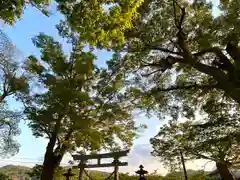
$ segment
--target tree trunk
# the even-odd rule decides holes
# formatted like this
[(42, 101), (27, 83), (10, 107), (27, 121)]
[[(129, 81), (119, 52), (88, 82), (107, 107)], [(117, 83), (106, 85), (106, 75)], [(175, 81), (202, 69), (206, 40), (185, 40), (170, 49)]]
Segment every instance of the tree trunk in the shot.
[(60, 164), (62, 157), (56, 156), (55, 157), (52, 153), (51, 155), (48, 155), (48, 158), (44, 160), (42, 173), (41, 176), (41, 180), (53, 180), (54, 178), (54, 176), (56, 169)]
[(217, 168), (223, 180), (235, 180), (235, 179), (229, 170), (228, 166), (226, 165), (228, 164), (222, 163), (216, 163)]
[(184, 172), (185, 180), (188, 180), (187, 172), (185, 164), (185, 161), (181, 150), (180, 152), (181, 160)]
[(236, 89), (231, 92), (229, 92), (229, 96), (234, 100), (240, 105), (240, 89), (238, 88), (234, 88)]
[[(54, 142), (50, 140), (49, 144), (48, 142), (47, 150), (45, 154), (44, 160), (42, 173), (41, 176), (41, 180), (52, 180), (54, 179), (54, 175), (57, 167), (59, 166), (64, 154), (65, 153), (57, 154), (56, 156), (56, 151), (55, 153), (52, 144), (50, 143)], [(55, 146), (55, 143), (54, 144)]]
[[(49, 142), (47, 146), (46, 152), (45, 154), (43, 166), (43, 170), (41, 176), (41, 180), (53, 180), (54, 178), (54, 176), (57, 166), (58, 168), (64, 155), (68, 149), (64, 144), (59, 145), (55, 148), (54, 148), (56, 144), (57, 138), (58, 130), (60, 126), (60, 121), (56, 123), (54, 132), (53, 132)], [(72, 133), (72, 129), (70, 128), (69, 132), (66, 134), (65, 139), (67, 142), (71, 137)]]
[(41, 180), (53, 180), (54, 178), (54, 173), (56, 169), (59, 165), (61, 161), (62, 157), (58, 156), (55, 156), (54, 148), (56, 144), (58, 131), (60, 126), (60, 121), (57, 121), (53, 131), (50, 138), (47, 146), (45, 155), (43, 165), (43, 169), (41, 175)]

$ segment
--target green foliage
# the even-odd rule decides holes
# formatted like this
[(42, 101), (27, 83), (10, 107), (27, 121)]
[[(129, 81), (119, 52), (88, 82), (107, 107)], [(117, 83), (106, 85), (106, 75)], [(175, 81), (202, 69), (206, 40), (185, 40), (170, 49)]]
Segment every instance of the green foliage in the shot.
[(9, 109), (5, 102), (6, 97), (13, 95), (18, 98), (22, 94), (28, 93), (28, 78), (22, 74), (21, 70), (22, 70), (20, 63), (16, 59), (20, 57), (16, 49), (10, 40), (4, 32), (0, 29), (0, 82), (1, 86), (0, 87), (0, 104), (1, 108), (0, 113), (1, 117), (0, 122), (0, 153), (1, 156), (14, 155), (18, 152), (19, 148), (19, 144), (15, 141), (15, 136), (19, 135), (20, 133), (18, 126), (21, 117), (19, 112), (15, 112)]
[(74, 32), (77, 32), (82, 35), (80, 37), (82, 42), (88, 42), (92, 46), (96, 45), (99, 47), (106, 47), (115, 46), (118, 44), (123, 44), (124, 40), (124, 31), (132, 27), (133, 26), (133, 22), (137, 17), (137, 10), (143, 2), (142, 0), (137, 1), (131, 0), (125, 1), (127, 0), (114, 1), (116, 0), (105, 0), (101, 1), (93, 0), (72, 1), (68, 3), (64, 0), (57, 0), (58, 6), (59, 11), (65, 15), (66, 21), (61, 22), (60, 26), (64, 26), (68, 24)]
[[(188, 170), (187, 169), (188, 179), (191, 180), (212, 180), (211, 178), (206, 175), (206, 173), (200, 171)], [(174, 171), (169, 173), (163, 178), (166, 180), (185, 180), (184, 173), (181, 171)]]
[[(151, 9), (142, 19), (136, 27), (130, 32), (126, 49), (128, 52), (122, 61), (125, 67), (130, 73), (134, 72), (134, 79), (132, 80), (130, 92), (138, 98), (137, 104), (145, 109), (151, 109), (157, 112), (161, 115), (171, 113), (173, 108), (173, 101), (178, 101), (183, 104), (182, 111), (184, 116), (192, 115), (191, 110), (196, 110), (207, 98), (209, 94), (224, 91), (228, 95), (232, 97), (225, 89), (218, 86), (220, 83), (229, 82), (229, 79), (225, 81), (219, 79), (210, 72), (217, 71), (221, 74), (221, 68), (215, 66), (213, 62), (217, 55), (212, 52), (208, 52), (202, 56), (196, 56), (199, 66), (205, 67), (204, 70), (192, 64), (196, 59), (189, 60), (180, 53), (183, 47), (179, 47), (179, 38), (176, 34), (180, 30), (176, 27), (174, 11), (174, 6), (177, 12), (176, 16), (181, 18), (181, 11), (177, 5), (173, 6), (172, 2), (163, 1), (159, 4), (150, 1)], [(224, 51), (227, 41), (227, 36), (231, 34), (228, 29), (220, 28), (220, 22), (222, 27), (229, 23), (224, 19), (234, 14), (227, 14), (214, 18), (211, 9), (211, 5), (203, 3), (187, 4), (177, 0), (179, 6), (186, 7), (185, 12), (184, 21), (182, 25), (182, 30), (186, 36), (186, 40), (184, 42), (188, 48), (188, 51), (193, 55), (211, 47), (215, 47), (217, 43), (220, 43), (219, 48)], [(215, 32), (221, 32), (221, 37)], [(239, 26), (236, 22), (232, 26)], [(204, 34), (199, 33), (199, 31), (204, 32)], [(227, 78), (223, 74), (222, 78)], [(231, 11), (230, 8), (225, 11)], [(150, 19), (146, 19), (148, 15)], [(128, 37), (128, 32), (125, 36)], [(208, 68), (209, 71), (204, 71)], [(237, 3), (232, 1), (230, 3)], [(222, 36), (223, 33), (227, 35)]]
[[(40, 177), (42, 172), (43, 166), (41, 165), (36, 165), (30, 170), (32, 171), (27, 172), (27, 175), (30, 177), (35, 177), (33, 176)], [(63, 175), (65, 172), (67, 168), (62, 167), (58, 167), (55, 172), (55, 179), (58, 180), (65, 180), (65, 177)]]
[(15, 139), (15, 135), (16, 136), (20, 134), (20, 131), (18, 125), (22, 117), (20, 113), (19, 112), (11, 111), (6, 105), (2, 104), (0, 106), (0, 145), (1, 143), (0, 150), (0, 156), (4, 157), (9, 156), (15, 155), (18, 152), (20, 145)]
[(10, 180), (10, 178), (6, 175), (2, 173), (0, 173), (0, 179), (3, 180)]
[(222, 163), (227, 164), (231, 166), (239, 162), (239, 125), (238, 120), (240, 115), (239, 110), (238, 104), (233, 101), (229, 100), (225, 100), (225, 98), (219, 99), (217, 95), (216, 97), (212, 97), (211, 101), (209, 100), (203, 107), (204, 115), (203, 113), (201, 118), (194, 121), (186, 121), (182, 123), (173, 120), (161, 127), (159, 133), (155, 137), (150, 140), (154, 148), (153, 155), (160, 156), (162, 160), (169, 164), (169, 163), (175, 165), (179, 163), (180, 151), (183, 153), (186, 160), (193, 159), (206, 159), (214, 161), (217, 163)]
[(39, 176), (40, 178), (42, 170), (42, 165), (36, 165), (31, 169), (32, 170), (26, 173), (31, 177), (38, 176)]
[(34, 7), (35, 7), (41, 11), (46, 15), (48, 15), (48, 13), (45, 8), (49, 5), (50, 1), (48, 0), (32, 0), (24, 1), (18, 0), (20, 1), (12, 0), (1, 0), (0, 3), (0, 8), (1, 6), (0, 13), (0, 19), (1, 19), (6, 23), (11, 24), (11, 25), (15, 23), (17, 19), (20, 19), (23, 13), (23, 11), (26, 7), (26, 6), (30, 5)]
[(22, 177), (25, 180), (30, 180), (30, 178), (27, 174), (31, 169), (32, 168), (22, 166), (6, 165), (8, 166), (4, 166), (0, 168), (0, 173), (2, 173), (6, 175), (10, 178), (14, 177), (14, 176), (18, 177)]
[(0, 99), (0, 103), (4, 102), (3, 101), (7, 96), (14, 95), (18, 96), (23, 93), (28, 93), (29, 88), (27, 76), (23, 73), (22, 72), (23, 68), (21, 66), (20, 62), (17, 60), (20, 56), (16, 48), (6, 34), (1, 30), (0, 31), (0, 81), (1, 85), (0, 92), (1, 94)]
[[(32, 177), (33, 176), (37, 176), (40, 174), (42, 166), (41, 165), (37, 165), (32, 168), (28, 168), (23, 166), (15, 166), (9, 165), (11, 166), (5, 166), (1, 168), (0, 167), (0, 172), (4, 174), (6, 174), (10, 177), (20, 175), (18, 176), (22, 176), (24, 180), (29, 180), (28, 178)], [(150, 174), (146, 175), (147, 179), (150, 180), (170, 180), (169, 177), (172, 176), (171, 180), (180, 180), (183, 174), (183, 172), (174, 172), (167, 174), (165, 177), (160, 175), (154, 174), (156, 175)], [(203, 172), (191, 170), (188, 170), (189, 178), (189, 180), (210, 180)], [(89, 169), (88, 174), (95, 180), (102, 180), (110, 175), (110, 173), (98, 171), (90, 170)], [(135, 180), (139, 178), (135, 175), (131, 175), (127, 173), (120, 173), (119, 175), (119, 179), (122, 180)], [(66, 173), (69, 167), (60, 167), (59, 174), (59, 175), (55, 176), (60, 180), (66, 180), (60, 174), (61, 173)], [(77, 180), (77, 176), (79, 172), (79, 169), (72, 169), (72, 172), (77, 175), (76, 176), (72, 176), (71, 180)], [(86, 176), (84, 176), (84, 180), (88, 180)], [(110, 179), (113, 180), (113, 179), (114, 178)]]
[(162, 162), (166, 164), (164, 165), (172, 170), (177, 168), (177, 165), (179, 165), (181, 161), (180, 158), (180, 153), (182, 150), (182, 146), (183, 146), (178, 134), (176, 134), (179, 130), (180, 132), (180, 127), (177, 127), (176, 125), (169, 123), (169, 125), (164, 125), (160, 128), (159, 132), (154, 138), (150, 139), (150, 141), (152, 145), (154, 150), (152, 153), (153, 156), (158, 156), (160, 157)]
[[(178, 103), (181, 104), (182, 112), (182, 116), (192, 117), (199, 106), (210, 96), (217, 93), (220, 97), (223, 92), (240, 104), (239, 91), (238, 68), (236, 64), (239, 54), (239, 47), (236, 46), (240, 39), (239, 30), (239, 12), (239, 1), (231, 1), (220, 5), (220, 9), (224, 12), (217, 16), (213, 15), (212, 4), (201, 0), (192, 2), (183, 0), (165, 0), (160, 3), (156, 0), (146, 0), (138, 6), (130, 8), (122, 8), (123, 12), (134, 11), (138, 12), (138, 18), (131, 18), (132, 24), (130, 28), (122, 29), (124, 36), (124, 46), (121, 45), (116, 48), (116, 43), (112, 43), (115, 39), (110, 35), (107, 39), (103, 40), (103, 44), (110, 44), (114, 46), (110, 49), (119, 52), (123, 52), (123, 58), (115, 59), (113, 64), (121, 65), (114, 71), (124, 72), (127, 79), (125, 83), (127, 88), (130, 100), (135, 103), (137, 108), (144, 109), (148, 112), (155, 111), (162, 119), (164, 115), (172, 113), (175, 109), (174, 105)], [(84, 40), (91, 44), (94, 40), (97, 46), (101, 48), (101, 35), (95, 35), (95, 31), (98, 31), (98, 27), (92, 25), (92, 23), (99, 23), (101, 18), (90, 8), (87, 14), (82, 3), (72, 7), (78, 7), (83, 14), (78, 16), (73, 13), (68, 13), (73, 11), (79, 13), (77, 9), (70, 11), (66, 8), (65, 14), (70, 14), (68, 21), (71, 26), (73, 31), (79, 32), (84, 39), (86, 37), (83, 31), (89, 32), (88, 39)], [(83, 23), (80, 21), (72, 21), (71, 18), (80, 17), (84, 20), (85, 15), (89, 18), (91, 23)], [(231, 53), (229, 49), (231, 45), (235, 48), (235, 52)], [(79, 23), (80, 30), (71, 22)], [(118, 21), (118, 17), (113, 16), (113, 20)], [(103, 24), (109, 22), (103, 19)], [(89, 30), (88, 25), (94, 28)], [(99, 28), (104, 32), (104, 27)], [(126, 19), (127, 24), (130, 19)], [(121, 37), (121, 33), (117, 33)]]
[(91, 51), (87, 52), (83, 51), (83, 47), (76, 36), (72, 37), (72, 51), (70, 55), (65, 55), (63, 51), (60, 43), (55, 41), (52, 37), (42, 34), (33, 39), (35, 46), (39, 48), (41, 53), (40, 60), (33, 56), (29, 56), (28, 67), (28, 71), (31, 75), (34, 82), (40, 87), (40, 91), (33, 91), (27, 99), (29, 100), (25, 107), (25, 113), (29, 120), (29, 126), (36, 137), (44, 137), (49, 138), (49, 143), (47, 149), (46, 156), (51, 155), (47, 152), (54, 151), (53, 155), (57, 162), (54, 161), (53, 163), (59, 164), (63, 155), (67, 152), (75, 152), (78, 148), (91, 151), (103, 149), (108, 149), (115, 150), (120, 148), (120, 144), (116, 142), (121, 142), (122, 148), (128, 148), (132, 145), (132, 141), (136, 133), (136, 128), (131, 113), (133, 109), (132, 104), (124, 102), (125, 96), (124, 92), (119, 91), (123, 86), (119, 83), (122, 79), (116, 80), (112, 80), (111, 72), (107, 69), (100, 69), (95, 66), (94, 61), (96, 57)]
[(201, 173), (201, 174), (196, 175), (190, 178), (190, 180), (211, 180), (213, 179), (205, 174)]

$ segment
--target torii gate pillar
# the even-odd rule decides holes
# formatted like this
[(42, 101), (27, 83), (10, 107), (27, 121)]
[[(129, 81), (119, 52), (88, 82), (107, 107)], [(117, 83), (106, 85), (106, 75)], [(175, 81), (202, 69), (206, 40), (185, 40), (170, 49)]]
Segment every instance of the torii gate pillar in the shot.
[(83, 180), (84, 169), (85, 167), (85, 163), (82, 159), (79, 165), (80, 170), (79, 173), (79, 178), (77, 179), (82, 180)]
[(120, 162), (118, 158), (114, 158), (114, 163), (113, 161), (114, 165), (114, 180), (119, 180), (119, 172), (118, 174), (119, 168), (119, 164)]
[[(83, 155), (72, 155), (73, 159), (76, 160), (80, 160), (80, 164), (78, 166), (80, 169), (79, 176), (78, 180), (83, 180), (83, 175), (85, 171), (84, 168), (91, 168), (110, 167), (114, 167), (114, 172), (110, 175), (114, 175), (114, 180), (119, 180), (119, 166), (126, 166), (129, 164), (126, 162), (120, 162), (119, 159), (120, 158), (128, 155), (129, 150), (127, 150), (123, 151), (116, 152), (101, 154)], [(103, 159), (104, 158), (114, 158), (114, 161), (111, 163), (101, 163), (101, 159)], [(90, 159), (97, 159), (97, 164), (85, 164), (86, 161)]]

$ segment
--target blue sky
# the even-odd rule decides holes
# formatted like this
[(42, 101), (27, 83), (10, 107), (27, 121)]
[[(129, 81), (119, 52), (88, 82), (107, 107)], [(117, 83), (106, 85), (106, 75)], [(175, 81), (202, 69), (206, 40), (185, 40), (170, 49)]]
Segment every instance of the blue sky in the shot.
[[(54, 37), (58, 40), (64, 45), (66, 51), (69, 51), (68, 47), (65, 43), (64, 40), (59, 37), (55, 26), (62, 17), (52, 9), (53, 15), (49, 18), (41, 14), (40, 12), (33, 8), (27, 8), (24, 13), (22, 20), (18, 21), (14, 27), (6, 26), (3, 27), (4, 30), (12, 40), (13, 42), (21, 52), (23, 57), (33, 54), (37, 56), (39, 55), (38, 49), (34, 47), (32, 43), (31, 38), (38, 34), (39, 32), (43, 32)], [(159, 128), (162, 123), (157, 118), (153, 118), (149, 119), (143, 116), (138, 116), (140, 117), (136, 117), (136, 121), (140, 124), (141, 123), (145, 123), (148, 125), (148, 129), (144, 132), (140, 134), (140, 138), (134, 141), (134, 145), (130, 154), (128, 158), (129, 162), (129, 167), (122, 168), (123, 171), (133, 172), (141, 163), (147, 167), (151, 171), (158, 169), (161, 173), (165, 172), (162, 165), (157, 159), (150, 156), (150, 151), (149, 138), (155, 136)], [(22, 134), (16, 139), (20, 142), (21, 146), (19, 153), (14, 157), (10, 159), (0, 159), (0, 165), (13, 164), (19, 164), (24, 165), (31, 166), (37, 163), (41, 163), (42, 157), (44, 156), (47, 140), (43, 139), (37, 139), (33, 137), (30, 128), (29, 130), (27, 126), (23, 120), (20, 124)], [(100, 66), (104, 66), (106, 60), (110, 58), (111, 54), (107, 52), (103, 51), (97, 51), (96, 53), (98, 57), (97, 64)], [(12, 109), (19, 109), (21, 105), (12, 99), (8, 97), (8, 101)], [(202, 169), (203, 161), (197, 163), (189, 164), (189, 168), (193, 168)], [(69, 159), (69, 156), (66, 156), (63, 161), (63, 164), (66, 165)], [(218, 4), (218, 0), (213, 0), (214, 4)]]

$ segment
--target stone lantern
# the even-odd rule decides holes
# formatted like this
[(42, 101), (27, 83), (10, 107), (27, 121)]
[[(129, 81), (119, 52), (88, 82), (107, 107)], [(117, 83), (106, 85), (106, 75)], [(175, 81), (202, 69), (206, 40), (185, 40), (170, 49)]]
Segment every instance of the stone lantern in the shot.
[(71, 168), (69, 168), (67, 173), (65, 173), (62, 175), (66, 177), (66, 180), (70, 180), (70, 177), (74, 176), (75, 174), (71, 172)]
[(139, 166), (140, 170), (136, 171), (136, 174), (139, 174), (139, 180), (146, 180), (145, 175), (146, 174), (149, 172), (143, 169), (144, 168), (143, 165), (141, 165)]

